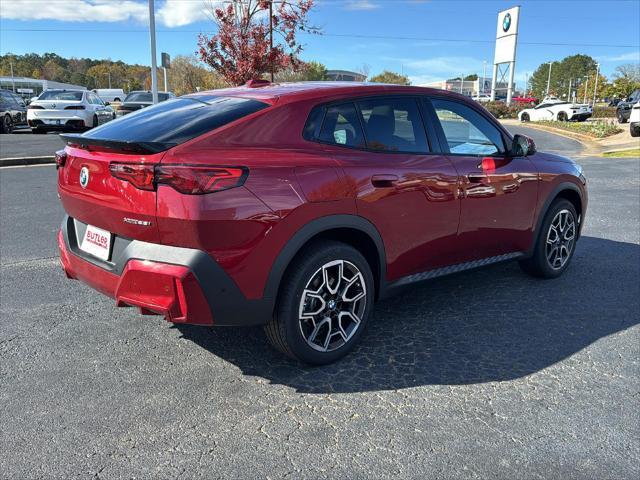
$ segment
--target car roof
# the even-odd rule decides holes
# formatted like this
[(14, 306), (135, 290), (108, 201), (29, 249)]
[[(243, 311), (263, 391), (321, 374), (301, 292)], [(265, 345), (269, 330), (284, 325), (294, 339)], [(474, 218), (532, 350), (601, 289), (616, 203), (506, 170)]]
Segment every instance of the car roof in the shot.
[(423, 95), (433, 93), (450, 95), (460, 98), (467, 98), (457, 93), (423, 87), (376, 83), (346, 82), (327, 81), (325, 82), (266, 83), (254, 87), (244, 86), (223, 89), (204, 91), (188, 95), (189, 97), (206, 96), (230, 96), (248, 98), (262, 101), (272, 104), (278, 103), (280, 104), (303, 100), (324, 99), (331, 100), (332, 97), (341, 97), (350, 95), (359, 96), (370, 94), (419, 94)]

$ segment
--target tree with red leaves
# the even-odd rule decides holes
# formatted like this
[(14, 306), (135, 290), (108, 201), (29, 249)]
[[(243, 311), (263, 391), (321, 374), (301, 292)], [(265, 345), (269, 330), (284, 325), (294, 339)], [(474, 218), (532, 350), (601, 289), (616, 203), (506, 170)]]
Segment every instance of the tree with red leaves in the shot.
[[(257, 79), (268, 73), (276, 73), (285, 69), (299, 70), (305, 65), (298, 57), (303, 47), (298, 42), (296, 36), (298, 32), (320, 33), (318, 29), (310, 25), (307, 18), (309, 12), (313, 6), (315, 0), (234, 0), (225, 8), (215, 8), (212, 13), (218, 28), (217, 34), (211, 37), (201, 34), (198, 41), (200, 59), (211, 67), (231, 85), (241, 85), (252, 79)], [(279, 37), (281, 41), (271, 47), (270, 42), (270, 19), (273, 37)]]

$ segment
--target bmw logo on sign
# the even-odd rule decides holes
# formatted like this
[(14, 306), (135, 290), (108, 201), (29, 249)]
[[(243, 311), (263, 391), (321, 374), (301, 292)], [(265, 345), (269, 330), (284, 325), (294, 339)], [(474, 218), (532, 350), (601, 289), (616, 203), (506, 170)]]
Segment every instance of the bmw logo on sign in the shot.
[(502, 26), (504, 32), (506, 32), (509, 30), (511, 23), (511, 17), (510, 13), (507, 13), (504, 17), (503, 19)]
[(89, 171), (87, 167), (83, 166), (80, 172), (79, 177), (79, 181), (82, 188), (86, 188), (88, 184), (89, 178)]

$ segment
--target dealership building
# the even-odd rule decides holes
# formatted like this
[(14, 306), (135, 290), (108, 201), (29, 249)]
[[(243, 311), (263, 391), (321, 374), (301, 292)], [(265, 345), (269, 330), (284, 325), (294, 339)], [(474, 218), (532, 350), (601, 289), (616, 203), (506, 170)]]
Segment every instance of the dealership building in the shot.
[[(458, 80), (447, 80), (437, 81), (419, 85), (419, 86), (433, 88), (455, 92), (471, 97), (476, 97), (480, 93), (490, 95), (491, 91), (491, 77), (485, 77), (483, 81), (482, 77), (475, 80), (466, 80), (462, 81)], [(497, 89), (506, 91), (507, 87), (507, 83), (497, 83)]]
[(38, 79), (23, 77), (0, 76), (0, 88), (3, 89), (13, 91), (26, 99), (40, 95), (44, 90), (51, 89), (75, 89), (86, 90), (87, 88), (83, 86), (65, 83), (42, 79)]

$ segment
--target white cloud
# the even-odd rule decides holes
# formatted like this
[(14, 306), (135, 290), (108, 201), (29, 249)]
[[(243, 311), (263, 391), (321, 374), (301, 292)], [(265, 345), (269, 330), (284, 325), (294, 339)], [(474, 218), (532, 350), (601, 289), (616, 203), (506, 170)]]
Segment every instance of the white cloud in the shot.
[(221, 2), (216, 2), (204, 0), (166, 0), (162, 6), (157, 10), (156, 15), (158, 21), (168, 27), (177, 27), (187, 25), (196, 22), (209, 19), (209, 13), (213, 7), (217, 6)]
[(634, 52), (630, 52), (622, 54), (609, 56), (600, 56), (596, 58), (602, 62), (633, 62), (640, 63), (640, 51), (636, 51)]
[(148, 17), (148, 5), (130, 0), (69, 0), (62, 2), (37, 2), (26, 0), (1, 0), (0, 5), (0, 18), (19, 20), (57, 20), (67, 22), (118, 22), (130, 20), (143, 21)]
[[(70, 0), (49, 2), (45, 1), (21, 0), (0, 0), (0, 18), (18, 20), (56, 20), (66, 22), (113, 22), (134, 21), (142, 23), (148, 23), (148, 2), (139, 0)], [(156, 4), (156, 19), (159, 24), (169, 27), (177, 27), (208, 19), (207, 13), (211, 6), (221, 2), (209, 0), (166, 0)]]
[(371, 0), (347, 0), (345, 7), (348, 10), (371, 10), (380, 8), (380, 5), (376, 3)]

